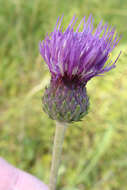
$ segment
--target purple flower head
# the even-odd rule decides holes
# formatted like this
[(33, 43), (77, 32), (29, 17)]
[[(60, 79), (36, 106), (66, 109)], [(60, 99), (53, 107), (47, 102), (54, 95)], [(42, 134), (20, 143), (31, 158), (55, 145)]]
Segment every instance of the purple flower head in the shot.
[[(58, 20), (55, 27), (53, 32), (44, 39), (40, 44), (40, 52), (42, 56), (47, 64), (51, 73), (51, 80), (49, 85), (46, 89), (42, 99), (43, 101), (43, 108), (46, 113), (53, 119), (62, 122), (68, 122), (79, 121), (88, 113), (89, 105), (89, 99), (87, 95), (86, 84), (92, 77), (101, 75), (115, 67), (115, 64), (120, 54), (114, 62), (110, 61), (105, 65), (106, 62), (109, 58), (111, 52), (115, 47), (118, 43), (120, 39), (116, 33), (114, 28), (112, 28), (106, 24), (103, 26), (101, 21), (95, 30), (93, 27), (93, 20), (91, 15), (86, 22), (84, 17), (75, 31), (74, 29), (77, 19), (74, 17), (64, 32), (61, 26), (62, 18)], [(80, 29), (82, 22), (83, 24), (83, 30)]]
[[(107, 24), (103, 25), (102, 22), (99, 23), (96, 29), (94, 29), (93, 24), (93, 20), (92, 16), (89, 16), (88, 20), (84, 17), (78, 26), (76, 30), (73, 29), (77, 20), (74, 16), (73, 18), (68, 26), (64, 32), (61, 25), (62, 18), (57, 20), (57, 22), (53, 32), (49, 35), (47, 35), (45, 39), (40, 44), (40, 52), (43, 58), (48, 66), (52, 76), (52, 80), (65, 80), (69, 82), (77, 82), (85, 85), (92, 77), (101, 75), (115, 67), (116, 60), (118, 60), (120, 53), (117, 58), (114, 62), (110, 61), (105, 66), (105, 64), (108, 59), (110, 54), (115, 47), (118, 43), (120, 39), (116, 33), (114, 28), (112, 28)], [(79, 31), (80, 27), (83, 22), (83, 27), (82, 31)]]

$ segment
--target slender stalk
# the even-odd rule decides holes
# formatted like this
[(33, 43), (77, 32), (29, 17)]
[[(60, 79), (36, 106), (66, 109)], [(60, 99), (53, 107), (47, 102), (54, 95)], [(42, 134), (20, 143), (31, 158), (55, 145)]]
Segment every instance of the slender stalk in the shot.
[(56, 128), (54, 140), (53, 152), (52, 159), (51, 169), (50, 178), (49, 189), (52, 190), (56, 190), (57, 179), (59, 166), (60, 164), (62, 150), (63, 140), (64, 142), (64, 137), (67, 125), (66, 123), (62, 123), (56, 122)]

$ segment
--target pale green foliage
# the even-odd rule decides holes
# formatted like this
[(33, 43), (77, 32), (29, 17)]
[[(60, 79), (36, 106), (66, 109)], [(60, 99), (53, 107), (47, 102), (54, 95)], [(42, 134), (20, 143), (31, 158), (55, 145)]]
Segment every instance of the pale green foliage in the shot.
[(75, 12), (80, 20), (84, 15), (88, 16), (91, 12), (95, 19), (95, 25), (102, 19), (112, 25), (116, 26), (118, 32), (123, 34), (122, 41), (112, 56), (115, 58), (121, 49), (123, 51), (116, 68), (108, 73), (103, 77), (98, 77), (91, 80), (88, 84), (87, 89), (90, 100), (90, 109), (89, 113), (82, 122), (74, 124), (68, 128), (65, 140), (60, 173), (61, 178), (58, 189), (65, 190), (122, 190), (126, 190), (127, 186), (127, 93), (127, 29), (126, 25), (127, 17), (127, 4), (126, 0), (109, 0), (105, 1), (93, 0), (68, 0), (60, 1), (56, 0), (52, 1), (46, 0), (17, 0), (0, 0), (0, 155), (15, 165), (35, 175), (48, 183), (53, 137), (55, 128), (54, 123), (42, 110), (41, 98), (45, 87), (49, 80), (49, 73), (39, 54), (38, 47), (38, 42), (43, 39), (47, 32), (51, 32), (56, 22), (58, 16), (61, 16), (64, 12), (64, 24), (67, 25)]

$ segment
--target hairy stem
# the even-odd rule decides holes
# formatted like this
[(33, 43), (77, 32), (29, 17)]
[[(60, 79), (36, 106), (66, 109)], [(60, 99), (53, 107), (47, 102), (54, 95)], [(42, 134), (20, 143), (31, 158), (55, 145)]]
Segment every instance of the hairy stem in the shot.
[(66, 130), (67, 124), (63, 123), (56, 122), (56, 128), (54, 140), (53, 153), (52, 158), (51, 171), (50, 178), (49, 189), (52, 190), (56, 190), (57, 179), (59, 166), (60, 164), (61, 157), (62, 147), (64, 139), (65, 132)]

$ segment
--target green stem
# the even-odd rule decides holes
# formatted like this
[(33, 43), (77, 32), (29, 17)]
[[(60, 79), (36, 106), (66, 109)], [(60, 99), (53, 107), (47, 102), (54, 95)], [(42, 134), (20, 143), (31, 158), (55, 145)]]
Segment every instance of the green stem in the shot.
[(57, 179), (59, 166), (60, 164), (62, 150), (63, 140), (64, 142), (64, 137), (67, 125), (68, 124), (56, 122), (56, 130), (54, 140), (53, 153), (52, 158), (51, 171), (50, 178), (49, 189), (52, 190), (56, 190)]

